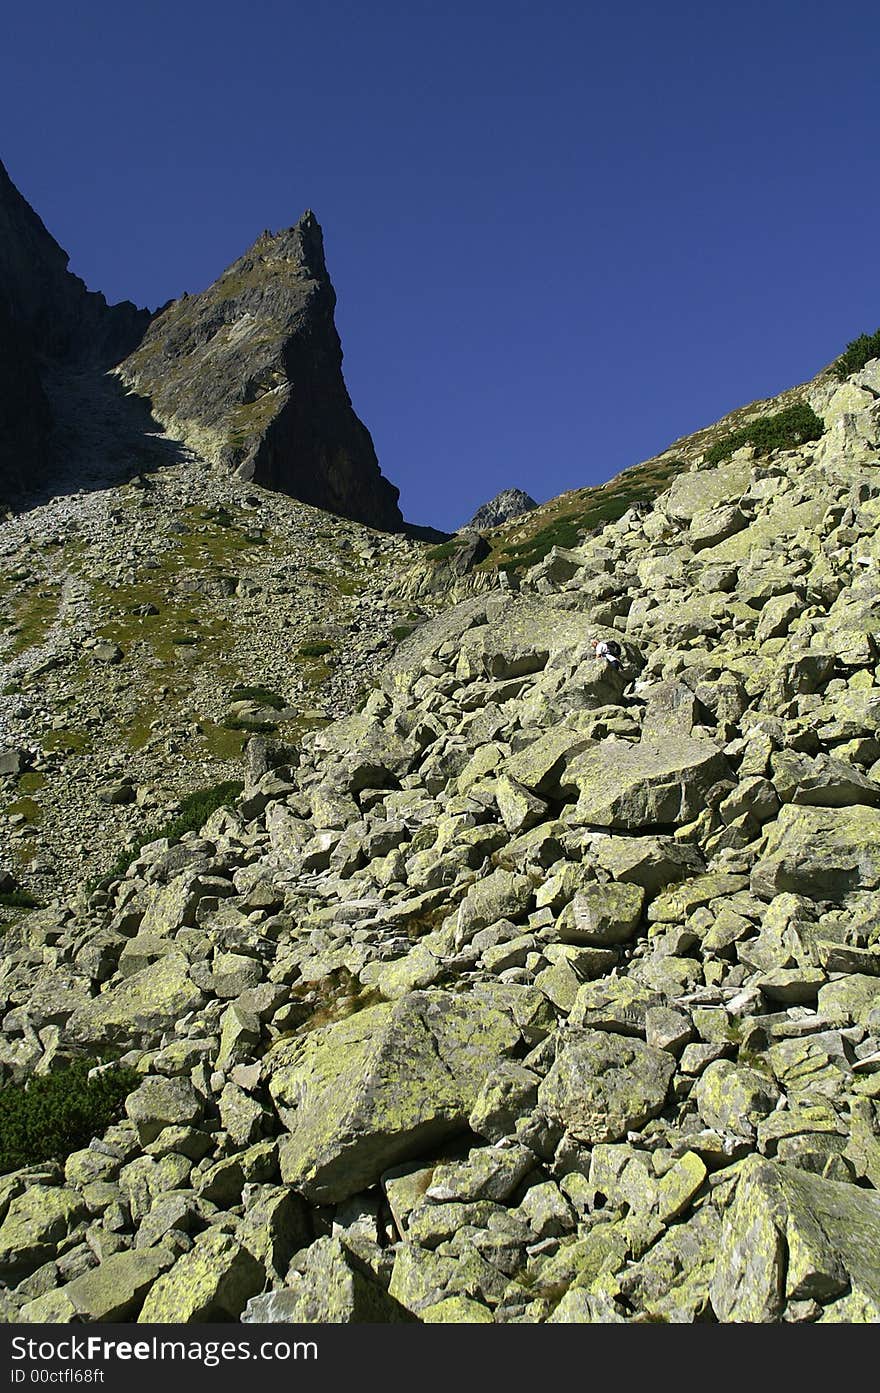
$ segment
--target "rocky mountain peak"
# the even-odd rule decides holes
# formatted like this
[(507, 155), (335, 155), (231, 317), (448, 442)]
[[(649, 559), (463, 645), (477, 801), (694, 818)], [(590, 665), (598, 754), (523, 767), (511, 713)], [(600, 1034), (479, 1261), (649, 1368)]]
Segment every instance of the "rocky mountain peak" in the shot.
[(501, 491), (492, 499), (478, 508), (472, 518), (459, 531), (487, 529), (499, 526), (536, 508), (538, 504), (530, 495), (517, 488), (509, 488)]
[(294, 226), (277, 234), (266, 232), (203, 293), (176, 300), (157, 317), (137, 349), (118, 369), (124, 383), (150, 399), (155, 416), (192, 449), (226, 471), (327, 510), (380, 528), (397, 529), (404, 523), (397, 505), (398, 490), (382, 477), (369, 432), (355, 414), (342, 375), (342, 350), (334, 320), (336, 296), (325, 265), (322, 230), (313, 212), (308, 209)]

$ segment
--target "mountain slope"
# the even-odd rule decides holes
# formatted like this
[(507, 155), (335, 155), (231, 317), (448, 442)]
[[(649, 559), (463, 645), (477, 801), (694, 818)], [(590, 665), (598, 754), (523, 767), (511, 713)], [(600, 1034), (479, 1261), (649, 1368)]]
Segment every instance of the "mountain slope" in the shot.
[[(282, 767), (253, 766), (244, 793), (174, 845), (160, 839), (83, 905), (34, 913), (7, 936), (2, 1066), (11, 1080), (56, 1067), (69, 1054), (122, 1055), (143, 1077), (99, 1148), (11, 1175), (0, 1245), (8, 1317), (23, 1320), (570, 1323), (876, 1323), (880, 1318), (880, 937), (880, 542), (880, 359), (838, 384), (822, 381), (811, 396), (820, 436), (769, 449), (742, 444), (713, 464), (700, 455), (665, 488), (576, 547), (550, 551), (511, 588), (465, 598), (405, 638), (360, 711), (304, 737)], [(595, 657), (597, 637), (620, 644), (620, 670)], [(127, 1283), (97, 1281), (99, 1258)], [(44, 1261), (63, 1231), (63, 1266)]]

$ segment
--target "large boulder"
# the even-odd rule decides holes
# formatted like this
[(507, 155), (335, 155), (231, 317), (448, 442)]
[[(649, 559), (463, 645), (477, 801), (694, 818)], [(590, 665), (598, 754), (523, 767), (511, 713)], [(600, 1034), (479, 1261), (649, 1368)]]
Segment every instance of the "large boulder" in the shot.
[(160, 1324), (236, 1321), (250, 1299), (263, 1289), (266, 1276), (264, 1265), (230, 1234), (214, 1228), (199, 1237), (191, 1250), (181, 1256), (171, 1269), (156, 1281), (146, 1298), (139, 1317), (139, 1322)]
[[(822, 1319), (877, 1323), (880, 1318), (880, 1270), (875, 1259), (880, 1246), (880, 1195), (754, 1156), (742, 1163), (734, 1201), (725, 1218), (711, 1290), (712, 1307), (719, 1321), (739, 1323), (774, 1323), (781, 1319), (786, 1303), (811, 1300), (829, 1304)], [(835, 1299), (842, 1297), (846, 1312), (834, 1315)]]
[(72, 1041), (82, 1044), (126, 1044), (133, 1041), (153, 1040), (172, 1028), (178, 1019), (202, 1004), (204, 997), (190, 977), (188, 960), (180, 953), (170, 953), (115, 985), (73, 1012), (66, 1025), (66, 1033)]
[(287, 1134), (280, 1139), (282, 1179), (315, 1203), (339, 1202), (375, 1183), (385, 1169), (464, 1129), (487, 1075), (515, 1049), (521, 1034), (508, 1015), (484, 1003), (441, 992), (414, 992), (393, 1004), (373, 1006), (347, 1019), (275, 1047), (265, 1059), (270, 1091)]
[(602, 742), (568, 759), (559, 781), (563, 791), (579, 794), (574, 816), (582, 824), (626, 830), (685, 823), (694, 819), (705, 808), (707, 792), (731, 773), (723, 753), (711, 741), (671, 734), (661, 742), (649, 740), (630, 745), (620, 742)]
[(862, 805), (832, 809), (788, 804), (781, 809), (778, 819), (769, 827), (764, 853), (753, 868), (751, 882), (753, 891), (769, 899), (780, 893), (791, 892), (815, 899), (836, 900), (855, 890), (877, 888), (880, 884), (880, 810)]
[(313, 1243), (309, 1249), (304, 1272), (291, 1274), (288, 1286), (251, 1299), (241, 1317), (244, 1323), (319, 1323), (323, 1324), (411, 1322), (416, 1318), (382, 1287), (370, 1271), (339, 1238), (326, 1236)]
[(539, 1104), (549, 1117), (561, 1123), (576, 1140), (587, 1143), (619, 1141), (628, 1131), (638, 1129), (662, 1110), (676, 1066), (674, 1056), (637, 1039), (596, 1030), (572, 1029), (561, 1039), (554, 1064), (538, 1091)]

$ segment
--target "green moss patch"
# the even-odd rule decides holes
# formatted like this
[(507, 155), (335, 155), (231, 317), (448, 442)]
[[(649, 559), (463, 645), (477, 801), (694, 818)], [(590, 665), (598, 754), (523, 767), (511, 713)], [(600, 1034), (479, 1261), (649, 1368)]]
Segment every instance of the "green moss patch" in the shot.
[(18, 791), (22, 794), (30, 794), (38, 791), (46, 785), (47, 781), (46, 776), (37, 772), (27, 772), (20, 775), (18, 779)]
[(91, 744), (88, 734), (82, 731), (64, 728), (66, 729), (46, 731), (40, 738), (40, 744), (44, 752), (73, 753), (85, 750)]
[(29, 797), (22, 797), (11, 803), (5, 809), (7, 816), (22, 815), (29, 824), (35, 826), (42, 822), (44, 815), (44, 810), (35, 800)]
[(10, 606), (11, 612), (7, 625), (13, 635), (11, 650), (12, 655), (18, 655), (44, 642), (58, 615), (61, 597), (60, 585), (39, 582), (28, 588), (24, 595)]

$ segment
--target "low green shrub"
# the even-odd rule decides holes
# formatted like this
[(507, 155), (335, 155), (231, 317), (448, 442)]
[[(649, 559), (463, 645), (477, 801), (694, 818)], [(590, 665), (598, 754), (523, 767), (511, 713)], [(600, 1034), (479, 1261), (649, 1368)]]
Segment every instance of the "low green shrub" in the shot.
[(40, 907), (41, 902), (24, 890), (13, 890), (0, 893), (0, 906), (15, 908), (22, 908), (31, 909)]
[(313, 641), (302, 644), (298, 650), (298, 656), (305, 658), (320, 657), (325, 655), (333, 651), (335, 646), (332, 642), (326, 641)]
[(440, 561), (445, 560), (453, 556), (461, 549), (465, 541), (461, 538), (455, 538), (428, 550), (425, 554), (426, 559), (432, 561)]
[(236, 685), (231, 690), (228, 698), (232, 701), (253, 701), (263, 706), (267, 706), (277, 710), (283, 709), (286, 704), (283, 698), (269, 689), (261, 686), (254, 686)]
[(179, 812), (162, 826), (146, 832), (121, 854), (106, 875), (90, 882), (87, 888), (93, 891), (99, 884), (121, 878), (146, 844), (165, 837), (172, 843), (179, 841), (186, 832), (199, 830), (215, 810), (231, 802), (240, 795), (244, 786), (241, 781), (231, 780), (193, 791), (182, 800)]
[(864, 333), (848, 344), (842, 355), (835, 361), (833, 368), (836, 375), (841, 381), (853, 373), (858, 371), (874, 358), (880, 357), (880, 327), (871, 335)]
[(89, 1080), (87, 1076), (98, 1060), (86, 1059), (75, 1061), (51, 1074), (31, 1077), (24, 1083), (8, 1085), (0, 1091), (0, 1174), (50, 1160), (63, 1161), (70, 1153), (87, 1145), (92, 1138), (99, 1135), (119, 1116), (124, 1099), (141, 1081), (136, 1070), (121, 1066), (106, 1070)]
[(261, 720), (245, 716), (226, 716), (221, 723), (224, 728), (231, 731), (240, 731), (252, 734), (263, 734), (274, 733), (279, 728), (275, 722)]
[(729, 433), (709, 448), (705, 455), (705, 463), (712, 465), (718, 464), (742, 446), (751, 445), (761, 454), (766, 454), (775, 449), (791, 449), (806, 442), (820, 438), (825, 428), (824, 423), (807, 403), (799, 403), (780, 412), (760, 417), (741, 429)]

